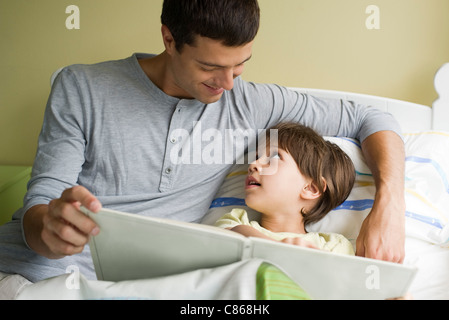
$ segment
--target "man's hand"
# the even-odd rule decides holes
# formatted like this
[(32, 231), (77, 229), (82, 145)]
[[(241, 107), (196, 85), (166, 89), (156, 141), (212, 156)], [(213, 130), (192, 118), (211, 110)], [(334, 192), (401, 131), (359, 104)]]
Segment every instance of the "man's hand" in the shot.
[(360, 256), (394, 262), (402, 263), (405, 255), (405, 209), (404, 186), (405, 157), (404, 144), (400, 137), (393, 132), (387, 131), (382, 131), (369, 136), (362, 144), (362, 148), (366, 161), (372, 172), (376, 186), (376, 193), (373, 207), (370, 213), (363, 223), (356, 244), (356, 254)]
[(395, 205), (383, 208), (387, 214), (377, 214), (375, 206), (363, 223), (356, 243), (356, 255), (381, 260), (399, 263), (403, 262), (405, 254), (404, 248), (405, 244), (405, 211)]
[(26, 239), (29, 246), (38, 253), (48, 258), (55, 259), (82, 252), (91, 235), (94, 236), (99, 233), (99, 229), (96, 223), (79, 210), (81, 205), (93, 212), (97, 212), (102, 208), (100, 203), (86, 188), (77, 186), (64, 191), (59, 199), (52, 200), (48, 205), (40, 205), (33, 207), (25, 213), (24, 222), (24, 230)]

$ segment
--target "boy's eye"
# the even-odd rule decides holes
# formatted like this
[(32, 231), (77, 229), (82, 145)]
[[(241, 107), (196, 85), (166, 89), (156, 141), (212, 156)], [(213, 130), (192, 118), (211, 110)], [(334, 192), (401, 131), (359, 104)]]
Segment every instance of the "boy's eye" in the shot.
[(259, 161), (263, 163), (264, 164), (268, 164), (274, 159), (280, 159), (280, 155), (276, 152), (269, 155), (263, 156), (262, 157), (260, 156), (256, 153), (256, 161)]
[(274, 153), (274, 154), (270, 156), (270, 159), (280, 159), (280, 157), (278, 153)]

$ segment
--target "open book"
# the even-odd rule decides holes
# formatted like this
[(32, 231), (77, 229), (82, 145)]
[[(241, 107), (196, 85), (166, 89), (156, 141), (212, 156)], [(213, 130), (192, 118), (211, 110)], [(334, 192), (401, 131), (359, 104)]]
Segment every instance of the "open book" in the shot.
[(398, 264), (358, 257), (342, 255), (319, 250), (306, 248), (258, 238), (248, 238), (235, 232), (211, 226), (148, 217), (103, 209), (98, 213), (94, 214), (83, 208), (84, 212), (97, 222), (101, 231), (96, 237), (91, 237), (90, 246), (96, 273), (99, 280), (114, 281), (133, 280), (173, 275), (199, 269), (218, 267), (245, 259), (260, 258), (277, 266), (287, 274), (296, 282), (314, 299), (383, 299), (404, 296), (407, 292), (416, 273), (415, 268)]

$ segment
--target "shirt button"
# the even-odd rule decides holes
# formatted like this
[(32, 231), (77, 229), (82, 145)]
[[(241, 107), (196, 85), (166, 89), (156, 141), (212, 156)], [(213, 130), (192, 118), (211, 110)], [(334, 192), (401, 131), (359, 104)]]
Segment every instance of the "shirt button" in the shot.
[(177, 139), (174, 137), (173, 136), (170, 140), (171, 143), (176, 143)]
[(171, 168), (167, 168), (165, 171), (166, 174), (170, 174), (172, 171), (172, 169)]

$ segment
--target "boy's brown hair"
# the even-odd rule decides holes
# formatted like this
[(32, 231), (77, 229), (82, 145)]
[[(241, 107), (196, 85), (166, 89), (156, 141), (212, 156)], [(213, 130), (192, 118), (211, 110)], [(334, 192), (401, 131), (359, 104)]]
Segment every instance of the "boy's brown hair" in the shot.
[[(349, 156), (338, 146), (331, 142), (327, 141), (312, 129), (296, 123), (282, 123), (271, 128), (277, 130), (278, 138), (278, 147), (284, 150), (290, 154), (296, 162), (301, 173), (314, 181), (321, 194), (319, 201), (309, 212), (301, 211), (304, 221), (305, 226), (320, 220), (330, 211), (340, 205), (346, 200), (350, 193), (354, 184), (355, 178), (355, 168)], [(323, 177), (326, 183), (323, 183)]]

